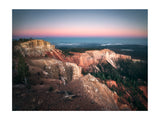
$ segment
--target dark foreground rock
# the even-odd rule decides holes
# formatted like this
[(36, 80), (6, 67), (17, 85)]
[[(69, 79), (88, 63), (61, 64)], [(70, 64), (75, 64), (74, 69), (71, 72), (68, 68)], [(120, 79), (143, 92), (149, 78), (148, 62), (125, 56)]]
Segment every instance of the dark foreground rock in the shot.
[[(103, 84), (99, 83), (99, 81), (94, 77), (90, 75), (86, 75), (86, 76), (79, 78), (81, 79), (73, 80), (65, 86), (63, 85), (62, 81), (55, 79), (43, 79), (43, 85), (38, 84), (36, 85), (31, 86), (31, 88), (23, 87), (19, 87), (17, 86), (13, 87), (13, 110), (118, 110), (118, 108), (115, 102), (114, 98), (114, 94), (108, 87)], [(65, 90), (70, 96), (74, 96), (66, 99), (65, 95)]]

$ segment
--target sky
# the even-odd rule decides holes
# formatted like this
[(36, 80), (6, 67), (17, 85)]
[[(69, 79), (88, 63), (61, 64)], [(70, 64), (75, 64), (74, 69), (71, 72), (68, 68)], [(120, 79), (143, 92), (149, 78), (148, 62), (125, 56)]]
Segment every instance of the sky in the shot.
[(13, 38), (16, 37), (142, 37), (146, 38), (147, 36), (147, 30), (148, 24), (147, 18), (148, 20), (148, 15), (147, 10), (109, 10), (105, 9), (93, 10), (59, 10), (21, 10), (17, 9), (12, 11), (12, 20)]

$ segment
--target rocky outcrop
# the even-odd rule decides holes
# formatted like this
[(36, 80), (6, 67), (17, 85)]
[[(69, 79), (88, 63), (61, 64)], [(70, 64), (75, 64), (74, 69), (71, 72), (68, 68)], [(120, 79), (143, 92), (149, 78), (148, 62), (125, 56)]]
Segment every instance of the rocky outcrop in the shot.
[(21, 47), (30, 49), (29, 48), (31, 49), (32, 48), (41, 48), (54, 49), (55, 47), (55, 46), (50, 44), (49, 42), (42, 40), (38, 40), (34, 39), (36, 40), (32, 40), (25, 42), (24, 42), (20, 44), (21, 46)]
[(106, 85), (101, 83), (93, 76), (89, 74), (84, 76), (81, 75), (81, 67), (77, 66), (75, 63), (63, 62), (55, 59), (47, 58), (41, 58), (37, 59), (30, 59), (28, 63), (32, 68), (35, 67), (39, 67), (37, 68), (41, 69), (41, 74), (43, 74), (43, 77), (47, 79), (64, 80), (66, 81), (67, 85), (68, 86), (64, 86), (65, 88), (65, 90), (72, 92), (74, 95), (79, 96), (78, 100), (84, 100), (88, 101), (85, 103), (88, 104), (90, 106), (97, 106), (94, 108), (89, 108), (79, 105), (83, 109), (88, 110), (92, 109), (90, 110), (117, 110), (119, 109), (117, 105), (117, 99), (114, 92), (111, 91)]
[(82, 96), (86, 98), (87, 100), (87, 98), (93, 103), (91, 104), (95, 104), (99, 105), (101, 110), (118, 110), (118, 108), (115, 102), (114, 94), (106, 85), (101, 83), (93, 76), (89, 74), (82, 77), (81, 78), (70, 82), (68, 85), (69, 90), (73, 92), (75, 94), (79, 96)]
[(117, 81), (111, 80), (107, 80), (106, 83), (109, 88), (116, 87), (117, 89), (118, 86), (116, 82)]
[(147, 93), (148, 88), (145, 86), (139, 86), (139, 88), (142, 92), (143, 91), (144, 96), (147, 98), (148, 98), (148, 93), (147, 95), (148, 91)]
[(45, 52), (47, 53), (46, 54), (48, 57), (55, 58), (62, 61), (65, 61), (65, 56), (62, 52), (62, 51), (58, 49), (54, 49), (50, 51)]
[(131, 59), (131, 56), (124, 55), (120, 54), (116, 54), (115, 52), (108, 49), (105, 49), (101, 50), (95, 50), (85, 51), (85, 53), (77, 53), (73, 52), (71, 53), (75, 55), (72, 56), (67, 58), (68, 61), (71, 62), (77, 63), (78, 65), (84, 68), (88, 68), (87, 67), (94, 64), (95, 65), (99, 63), (106, 62), (110, 63), (112, 66), (116, 68), (116, 64), (115, 62), (119, 59)]
[(81, 77), (81, 67), (78, 66), (74, 63), (64, 62), (54, 59), (49, 58), (45, 59), (34, 59), (30, 60), (30, 63), (29, 64), (33, 66), (40, 67), (42, 69), (42, 73), (50, 78), (59, 79), (63, 79), (69, 82), (69, 81), (77, 79), (80, 77)]
[(26, 57), (26, 56), (29, 57), (34, 57), (45, 56), (46, 54), (46, 52), (53, 51), (55, 48), (55, 46), (50, 44), (49, 42), (42, 40), (32, 40), (25, 42), (21, 43), (14, 48), (19, 51), (20, 51), (22, 55)]

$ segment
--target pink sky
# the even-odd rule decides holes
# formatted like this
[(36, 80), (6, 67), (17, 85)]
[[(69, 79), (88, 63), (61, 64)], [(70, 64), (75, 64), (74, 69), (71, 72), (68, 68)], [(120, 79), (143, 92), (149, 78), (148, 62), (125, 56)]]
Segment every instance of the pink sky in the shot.
[(108, 28), (110, 29), (104, 28), (89, 28), (75, 27), (77, 28), (71, 27), (73, 28), (59, 28), (51, 29), (53, 28), (39, 29), (27, 29), (23, 30), (15, 31), (12, 33), (16, 36), (49, 36), (47, 37), (57, 36), (61, 37), (62, 36), (68, 36), (81, 37), (79, 36), (88, 37), (92, 36), (99, 37), (103, 36), (106, 37), (147, 37), (147, 32), (145, 31), (134, 29), (133, 29), (115, 28)]
[(25, 37), (23, 36), (34, 37), (43, 37), (41, 36), (48, 37), (66, 37), (64, 36), (73, 37), (147, 37), (147, 10), (14, 10), (13, 13), (13, 36), (18, 36)]

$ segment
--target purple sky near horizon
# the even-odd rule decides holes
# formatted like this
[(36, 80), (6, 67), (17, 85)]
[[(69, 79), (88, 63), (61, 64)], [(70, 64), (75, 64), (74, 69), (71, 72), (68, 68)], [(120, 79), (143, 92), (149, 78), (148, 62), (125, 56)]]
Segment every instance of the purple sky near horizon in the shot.
[(148, 11), (146, 10), (91, 10), (29, 10), (25, 9), (27, 10), (13, 10), (12, 17), (13, 17), (12, 21), (13, 29), (13, 37), (147, 37), (147, 33), (148, 21), (147, 22), (148, 15)]

